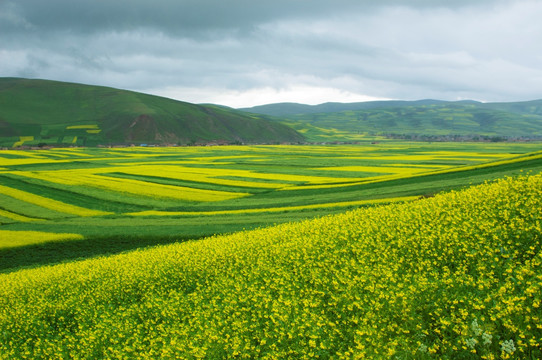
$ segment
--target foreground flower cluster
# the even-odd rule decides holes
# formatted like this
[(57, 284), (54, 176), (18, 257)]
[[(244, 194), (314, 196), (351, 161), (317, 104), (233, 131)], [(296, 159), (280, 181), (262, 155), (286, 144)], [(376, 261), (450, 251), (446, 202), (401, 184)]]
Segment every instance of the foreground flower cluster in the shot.
[(340, 215), (139, 251), (111, 257), (30, 270), (0, 276), (0, 358), (210, 358), (330, 358), (473, 359), (542, 358), (541, 288), (542, 282), (542, 175), (503, 180), (410, 203), (362, 209)]

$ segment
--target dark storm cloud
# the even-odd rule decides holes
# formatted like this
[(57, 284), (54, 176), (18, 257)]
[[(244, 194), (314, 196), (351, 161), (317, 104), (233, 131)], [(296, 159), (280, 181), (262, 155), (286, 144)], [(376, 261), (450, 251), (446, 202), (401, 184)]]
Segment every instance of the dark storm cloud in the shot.
[[(370, 11), (377, 7), (407, 4), (412, 7), (427, 7), (450, 6), (450, 2), (445, 0), (418, 0), (405, 2), (400, 0), (382, 0), (378, 1), (368, 0), (275, 0), (271, 1), (237, 0), (114, 0), (75, 1), (71, 0), (24, 0), (12, 1), (6, 0), (1, 7), (2, 11), (9, 15), (14, 21), (4, 23), (3, 29), (15, 31), (23, 29), (41, 31), (72, 31), (84, 33), (90, 33), (106, 31), (128, 31), (140, 28), (150, 28), (174, 34), (205, 32), (210, 30), (233, 29), (247, 30), (263, 22), (267, 22), (277, 19), (302, 18), (310, 18), (314, 16), (328, 16), (336, 13), (356, 11)], [(454, 1), (451, 6), (458, 7), (470, 4), (487, 2), (480, 0), (476, 1)]]
[(481, 100), (518, 100), (542, 97), (542, 53), (537, 43), (542, 36), (542, 4), (535, 0), (504, 1), (494, 0), (465, 1), (429, 0), (408, 1), (392, 0), (373, 1), (353, 0), (235, 0), (221, 1), (199, 0), (166, 1), (118, 0), (113, 1), (23, 0), (0, 0), (0, 76), (37, 77), (104, 85), (156, 93), (195, 102), (220, 102), (232, 105), (248, 105), (252, 102), (297, 101), (350, 101), (367, 97), (412, 99), (429, 97), (449, 99), (470, 98)]

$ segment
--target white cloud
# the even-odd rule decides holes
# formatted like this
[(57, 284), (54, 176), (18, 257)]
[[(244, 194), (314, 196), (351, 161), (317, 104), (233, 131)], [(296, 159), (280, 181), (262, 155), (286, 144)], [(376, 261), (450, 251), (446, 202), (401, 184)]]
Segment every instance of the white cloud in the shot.
[(303, 86), (302, 85), (283, 88), (278, 88), (267, 87), (250, 89), (243, 91), (233, 91), (229, 89), (203, 88), (180, 88), (174, 87), (158, 89), (151, 89), (145, 90), (149, 93), (185, 101), (199, 103), (211, 103), (224, 105), (236, 108), (248, 107), (270, 103), (285, 102), (296, 102), (313, 105), (328, 102), (357, 102), (377, 100), (384, 100), (384, 98), (379, 98), (350, 92), (335, 88), (311, 86)]

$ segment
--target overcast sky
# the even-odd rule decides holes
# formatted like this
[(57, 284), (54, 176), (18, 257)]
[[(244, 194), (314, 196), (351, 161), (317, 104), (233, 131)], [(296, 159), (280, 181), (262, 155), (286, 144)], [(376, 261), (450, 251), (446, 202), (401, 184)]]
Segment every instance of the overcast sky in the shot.
[(350, 102), (378, 99), (422, 99), (429, 98), (449, 100), (470, 99), (485, 101), (516, 101), (542, 98), (542, 0), (193, 0), (0, 0), (0, 77), (39, 78), (109, 86), (156, 94), (194, 103), (213, 103), (239, 107), (286, 101), (314, 104), (330, 101)]

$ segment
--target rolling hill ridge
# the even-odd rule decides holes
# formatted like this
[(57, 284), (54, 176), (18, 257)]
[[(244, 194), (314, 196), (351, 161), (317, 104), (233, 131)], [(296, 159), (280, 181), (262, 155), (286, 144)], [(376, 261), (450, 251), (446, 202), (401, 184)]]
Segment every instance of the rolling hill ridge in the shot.
[(383, 135), (393, 137), (415, 138), (462, 137), (476, 140), (482, 137), (494, 139), (508, 139), (515, 138), (538, 139), (542, 138), (542, 100), (504, 103), (483, 103), (469, 100), (452, 102), (436, 100), (420, 100), (416, 101), (379, 101), (356, 103), (326, 103), (314, 106), (290, 103), (269, 104), (241, 110), (253, 113), (282, 117), (284, 123), (304, 132), (309, 141), (329, 137), (329, 129), (335, 130), (340, 137), (348, 137), (348, 134)]
[(175, 144), (179, 145), (217, 143), (267, 143), (298, 142), (303, 140), (303, 136), (287, 126), (273, 121), (269, 121), (266, 116), (247, 113), (219, 106), (209, 105), (198, 105), (146, 94), (112, 88), (44, 80), (35, 80), (15, 78), (0, 78), (0, 146), (13, 147), (24, 145), (80, 145), (89, 146), (119, 144)]

